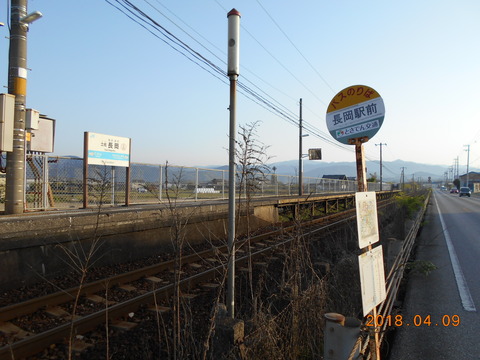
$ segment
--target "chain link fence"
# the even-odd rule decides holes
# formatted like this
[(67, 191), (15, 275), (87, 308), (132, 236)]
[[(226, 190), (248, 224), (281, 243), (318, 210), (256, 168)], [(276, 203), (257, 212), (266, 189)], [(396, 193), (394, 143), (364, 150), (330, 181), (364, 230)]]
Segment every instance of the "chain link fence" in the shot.
[[(193, 201), (223, 199), (228, 198), (228, 170), (138, 163), (131, 163), (129, 204), (157, 203), (170, 200), (189, 200)], [(25, 205), (28, 211), (55, 209), (73, 209), (83, 207), (83, 159), (75, 157), (56, 157), (47, 155), (29, 154), (26, 159)], [(126, 204), (126, 169), (119, 167), (89, 165), (87, 182), (88, 190), (88, 206), (114, 206)], [(254, 179), (254, 184), (249, 184), (249, 195), (256, 197), (297, 195), (299, 191), (298, 177), (273, 173), (260, 176)], [(303, 192), (307, 195), (344, 192), (355, 192), (357, 188), (357, 181), (303, 177)], [(5, 174), (0, 174), (0, 210), (4, 211), (5, 195)], [(380, 183), (368, 183), (368, 191), (379, 191)], [(244, 192), (244, 184), (240, 184), (240, 180), (236, 180), (237, 194)], [(383, 190), (391, 190), (391, 186), (383, 183)]]

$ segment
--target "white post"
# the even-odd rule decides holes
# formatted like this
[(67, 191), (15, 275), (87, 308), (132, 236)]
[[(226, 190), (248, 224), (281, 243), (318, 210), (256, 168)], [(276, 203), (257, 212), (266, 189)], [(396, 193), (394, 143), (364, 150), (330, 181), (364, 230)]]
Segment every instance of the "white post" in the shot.
[(230, 113), (229, 164), (229, 192), (228, 211), (229, 215), (228, 226), (228, 243), (229, 251), (228, 272), (227, 295), (227, 308), (228, 316), (233, 319), (234, 317), (235, 285), (235, 172), (236, 168), (235, 161), (236, 116), (236, 86), (239, 73), (239, 43), (240, 21), (240, 14), (236, 9), (232, 9), (227, 15), (228, 21), (228, 75), (230, 79), (230, 104), (229, 109)]

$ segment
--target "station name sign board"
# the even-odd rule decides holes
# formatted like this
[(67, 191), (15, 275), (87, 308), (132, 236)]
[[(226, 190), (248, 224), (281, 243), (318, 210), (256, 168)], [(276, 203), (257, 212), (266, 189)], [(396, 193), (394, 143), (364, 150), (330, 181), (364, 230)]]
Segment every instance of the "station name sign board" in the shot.
[(88, 141), (86, 145), (87, 149), (88, 164), (95, 165), (103, 165), (123, 167), (129, 167), (130, 161), (130, 138), (102, 134), (90, 132), (88, 132), (87, 137)]

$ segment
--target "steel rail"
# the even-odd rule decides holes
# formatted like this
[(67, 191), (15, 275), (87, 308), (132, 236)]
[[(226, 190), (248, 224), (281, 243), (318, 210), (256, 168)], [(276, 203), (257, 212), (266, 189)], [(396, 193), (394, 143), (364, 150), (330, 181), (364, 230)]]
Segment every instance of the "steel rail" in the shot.
[[(144, 277), (150, 276), (168, 270), (173, 269), (175, 260), (168, 261), (146, 267), (92, 282), (68, 289), (0, 308), (0, 321), (8, 321), (21, 316), (27, 315), (46, 307), (50, 307), (62, 304), (73, 300), (77, 296), (82, 296), (92, 294), (112, 288), (115, 286), (139, 280)], [(224, 245), (214, 249), (210, 249), (182, 257), (182, 265), (186, 265), (212, 256), (219, 253), (228, 253), (228, 246)], [(322, 222), (327, 222), (338, 217), (343, 218), (348, 215), (354, 213), (355, 209), (350, 209), (338, 213), (307, 221), (301, 222), (302, 226), (312, 226)], [(251, 244), (267, 239), (286, 232), (293, 231), (295, 224), (251, 237), (249, 240)], [(242, 240), (237, 240), (240, 249), (242, 245)]]
[[(53, 343), (57, 343), (65, 340), (73, 327), (75, 334), (81, 334), (89, 331), (108, 320), (119, 318), (130, 312), (135, 312), (140, 306), (153, 303), (155, 299), (165, 299), (173, 294), (176, 285), (183, 291), (196, 284), (213, 279), (226, 271), (226, 263), (180, 281), (177, 284), (173, 283), (156, 290), (141, 295), (126, 301), (106, 307), (107, 308), (71, 321), (36, 335), (32, 335), (0, 348), (0, 358), (10, 355), (16, 358), (31, 356), (41, 351)], [(57, 305), (71, 300), (78, 294), (79, 288), (77, 287), (21, 303), (1, 308), (0, 313), (0, 321), (7, 321), (13, 318), (31, 313), (43, 307)], [(173, 268), (173, 260), (154, 265), (127, 273), (100, 280), (84, 285), (80, 291), (82, 295), (94, 293), (105, 289), (106, 284), (113, 286), (137, 280), (143, 277)], [(229, 247), (225, 245), (215, 249), (211, 249), (183, 257), (182, 264), (188, 264), (215, 255), (221, 254), (228, 256), (225, 252)], [(312, 226), (321, 222), (325, 222), (341, 216), (344, 218), (331, 224), (324, 225), (323, 229), (354, 218), (351, 214), (355, 209), (350, 210), (301, 223), (302, 226)], [(240, 265), (249, 260), (273, 251), (278, 247), (290, 242), (291, 238), (272, 244), (268, 247), (237, 259), (235, 264)], [(251, 244), (292, 231), (299, 226), (294, 224), (289, 226), (250, 238), (249, 240)], [(319, 229), (309, 232), (313, 234)]]
[[(12, 344), (0, 348), (0, 358), (10, 355), (13, 358), (22, 358), (34, 355), (54, 343), (58, 343), (67, 340), (70, 333), (78, 334), (82, 334), (92, 330), (99, 325), (111, 320), (120, 318), (126, 314), (137, 311), (143, 305), (152, 304), (159, 300), (164, 300), (173, 295), (176, 285), (182, 291), (190, 289), (195, 285), (210, 281), (227, 272), (226, 263), (179, 281), (177, 284), (173, 283), (141, 295), (121, 303), (116, 304), (88, 315), (72, 320), (72, 321), (38, 334), (29, 336)], [(270, 247), (256, 251), (248, 255), (242, 256), (235, 261), (238, 266), (248, 262), (249, 260), (264, 256), (272, 252), (276, 248), (289, 242), (292, 240), (287, 240), (274, 244)]]

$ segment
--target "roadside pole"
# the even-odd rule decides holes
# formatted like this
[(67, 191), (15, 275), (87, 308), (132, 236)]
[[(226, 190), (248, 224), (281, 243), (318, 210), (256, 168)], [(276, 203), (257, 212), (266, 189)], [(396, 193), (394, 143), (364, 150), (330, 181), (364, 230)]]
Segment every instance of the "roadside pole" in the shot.
[(88, 132), (84, 132), (84, 139), (83, 160), (83, 179), (82, 183), (83, 197), (83, 207), (84, 209), (88, 208), (88, 204), (89, 200), (88, 195), (88, 180), (89, 176), (88, 169), (89, 171), (88, 163), (88, 159), (89, 139)]
[(234, 319), (235, 285), (235, 176), (236, 172), (235, 155), (236, 131), (236, 87), (239, 74), (239, 43), (240, 21), (240, 14), (236, 9), (232, 9), (227, 15), (228, 21), (228, 74), (230, 81), (230, 101), (229, 110), (230, 114), (229, 145), (229, 190), (228, 213), (228, 246), (229, 250), (228, 271), (227, 298), (227, 311), (230, 318)]
[[(368, 137), (362, 137), (349, 140), (350, 143), (355, 145), (356, 162), (357, 172), (357, 178), (358, 192), (366, 192), (367, 189), (365, 158), (363, 142), (364, 143), (368, 141)], [(373, 358), (375, 360), (380, 360), (379, 328), (377, 325), (377, 310), (375, 305), (372, 310), (373, 317), (375, 326), (373, 328), (374, 337), (371, 337), (370, 346), (370, 353), (375, 354)], [(361, 250), (365, 253), (370, 252), (374, 249), (370, 243), (366, 249)], [(358, 212), (356, 216), (359, 216)]]
[(298, 183), (299, 187), (298, 191), (298, 195), (301, 196), (303, 195), (303, 142), (303, 135), (302, 130), (303, 132), (302, 117), (302, 99), (300, 99), (299, 106), (299, 170), (298, 179), (299, 179)]
[[(362, 253), (358, 258), (362, 298), (363, 315), (366, 316), (372, 313), (374, 325), (371, 329), (369, 345), (371, 357), (375, 360), (380, 360), (379, 328), (377, 322), (377, 306), (384, 301), (386, 294), (382, 244), (373, 248), (372, 244), (379, 242), (378, 221), (375, 192), (368, 192), (366, 176), (365, 154), (363, 145), (377, 133), (383, 122), (385, 110), (384, 103), (378, 92), (368, 86), (360, 85), (354, 85), (344, 89), (335, 95), (328, 107), (326, 119), (329, 132), (336, 140), (344, 144), (354, 145), (355, 149), (358, 191), (355, 196), (357, 215), (357, 226), (359, 247)], [(330, 359), (328, 353), (325, 359)], [(331, 349), (332, 354), (336, 351)]]
[(358, 192), (362, 192), (367, 191), (368, 188), (366, 178), (366, 173), (365, 156), (363, 143), (368, 142), (368, 137), (363, 137), (359, 138), (356, 138), (349, 141), (350, 144), (355, 145), (356, 164), (357, 176), (357, 186)]

